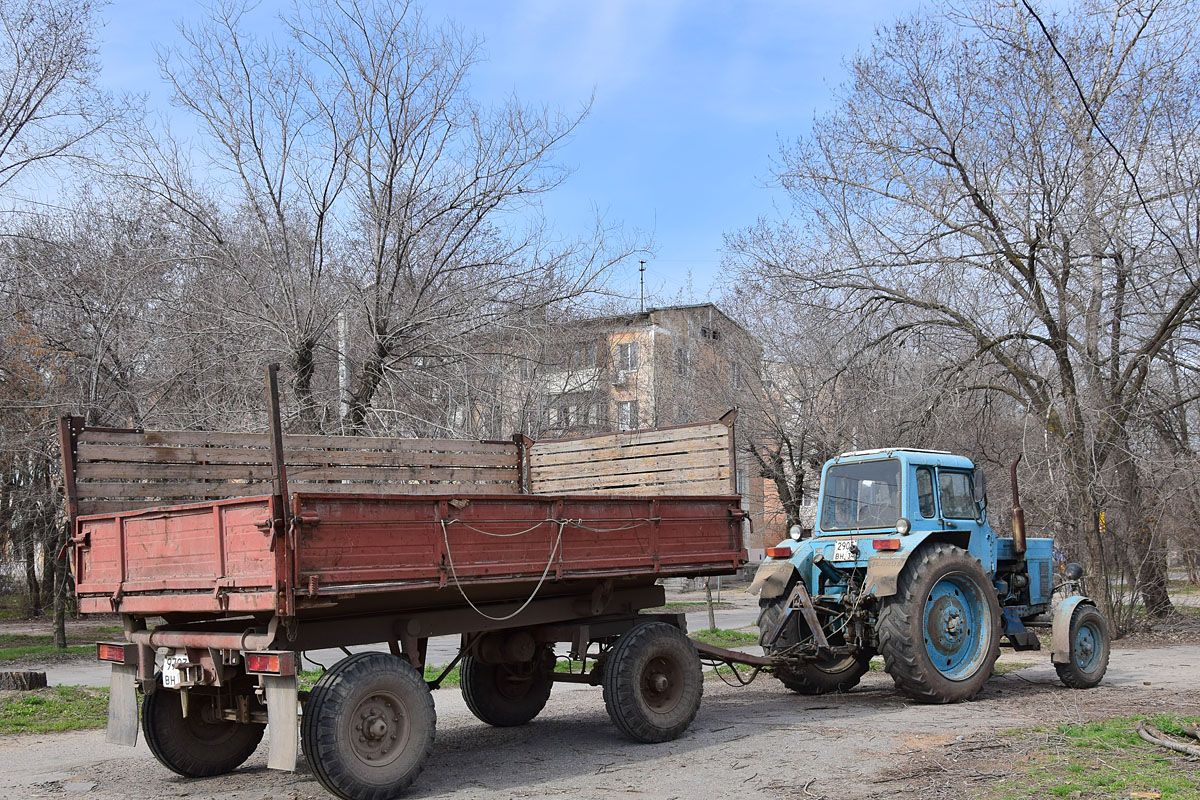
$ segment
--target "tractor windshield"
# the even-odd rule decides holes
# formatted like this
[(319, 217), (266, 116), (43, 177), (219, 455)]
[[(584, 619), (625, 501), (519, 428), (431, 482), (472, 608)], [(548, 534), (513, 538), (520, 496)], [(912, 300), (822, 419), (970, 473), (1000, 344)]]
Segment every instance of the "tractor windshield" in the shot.
[(846, 530), (870, 528), (893, 528), (900, 515), (900, 463), (896, 460), (882, 460), (869, 462), (835, 465), (826, 474), (820, 520), (820, 530)]

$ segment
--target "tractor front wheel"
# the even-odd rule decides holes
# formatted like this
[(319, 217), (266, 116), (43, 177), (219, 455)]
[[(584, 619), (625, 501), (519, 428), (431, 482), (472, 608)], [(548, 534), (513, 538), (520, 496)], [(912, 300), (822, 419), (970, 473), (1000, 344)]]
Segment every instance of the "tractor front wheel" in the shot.
[[(809, 662), (798, 661), (772, 668), (772, 674), (787, 688), (800, 694), (815, 695), (848, 691), (858, 684), (869, 669), (871, 653), (866, 652), (847, 656), (835, 656), (821, 661)], [(777, 637), (775, 631), (784, 615), (786, 604), (793, 591), (797, 577), (793, 576), (781, 596), (774, 598), (760, 600), (760, 612), (757, 623), (759, 630), (759, 642), (767, 655), (784, 653), (787, 649), (811, 638), (799, 612), (792, 612)], [(845, 642), (842, 633), (836, 633), (830, 638), (833, 643)]]
[(901, 691), (916, 700), (929, 703), (959, 702), (976, 696), (991, 675), (999, 646), (999, 606), (996, 593), (979, 562), (960, 547), (939, 543), (915, 553), (905, 565), (898, 582), (896, 595), (883, 605), (878, 620), (879, 649), (884, 659), (885, 668)]

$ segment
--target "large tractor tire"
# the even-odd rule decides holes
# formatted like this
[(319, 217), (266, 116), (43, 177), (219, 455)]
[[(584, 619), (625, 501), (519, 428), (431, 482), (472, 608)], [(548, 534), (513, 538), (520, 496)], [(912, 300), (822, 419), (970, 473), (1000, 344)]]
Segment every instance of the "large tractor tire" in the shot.
[(383, 800), (396, 797), (414, 781), (428, 760), (435, 736), (436, 716), (433, 699), (423, 677), (407, 660), (385, 653), (369, 652), (350, 655), (324, 673), (312, 689), (302, 717), (301, 738), (306, 759), (314, 775), (326, 790), (347, 800)]
[(607, 655), (603, 673), (603, 697), (610, 717), (621, 732), (630, 738), (645, 743), (663, 742), (675, 739), (689, 727), (699, 708), (703, 691), (703, 674), (698, 654), (688, 637), (674, 626), (660, 622), (639, 623), (622, 635)]
[(183, 716), (180, 692), (160, 687), (143, 698), (141, 719), (143, 731), (149, 748), (158, 761), (171, 770), (185, 777), (209, 777), (229, 773), (245, 762), (255, 751), (263, 736), (265, 725), (260, 723), (237, 723), (220, 718), (214, 697), (193, 692), (189, 700), (189, 715)]
[(999, 606), (995, 590), (979, 562), (963, 549), (939, 542), (916, 553), (909, 559), (899, 577), (896, 595), (884, 603), (878, 619), (878, 640), (885, 667), (900, 690), (919, 702), (936, 703), (958, 702), (974, 697), (991, 676), (999, 645)]
[(532, 662), (515, 664), (487, 664), (472, 656), (463, 657), (460, 675), (460, 689), (467, 706), (476, 717), (487, 724), (499, 727), (517, 726), (529, 722), (543, 710), (551, 693), (553, 658), (547, 660), (539, 655)]
[[(785, 687), (800, 694), (815, 695), (848, 691), (857, 685), (869, 669), (871, 653), (863, 653), (847, 656), (837, 656), (814, 662), (800, 662), (773, 668), (772, 673)], [(757, 622), (759, 629), (759, 642), (768, 656), (783, 651), (812, 637), (799, 612), (793, 611), (780, 634), (772, 643), (770, 639), (784, 614), (785, 606), (799, 577), (793, 576), (782, 595), (775, 598), (760, 600), (760, 612)], [(840, 634), (834, 634), (831, 641), (836, 644), (844, 641)]]
[(1100, 683), (1106, 671), (1110, 653), (1110, 639), (1106, 621), (1102, 613), (1094, 606), (1081, 604), (1073, 612), (1070, 625), (1070, 660), (1066, 663), (1056, 663), (1055, 667), (1060, 679), (1066, 686), (1077, 689), (1089, 689)]

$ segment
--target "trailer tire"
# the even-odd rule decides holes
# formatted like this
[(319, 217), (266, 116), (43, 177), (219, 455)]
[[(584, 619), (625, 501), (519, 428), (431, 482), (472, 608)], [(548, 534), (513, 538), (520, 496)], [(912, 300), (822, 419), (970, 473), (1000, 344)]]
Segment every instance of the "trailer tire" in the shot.
[(212, 718), (212, 705), (204, 695), (193, 695), (190, 699), (189, 716), (183, 717), (180, 692), (163, 689), (160, 683), (156, 690), (143, 697), (141, 718), (144, 736), (151, 751), (159, 762), (179, 775), (193, 778), (210, 777), (229, 773), (244, 763), (255, 751), (263, 736), (265, 725), (260, 723), (240, 723)]
[(1069, 662), (1054, 664), (1062, 684), (1075, 689), (1089, 689), (1099, 684), (1105, 674), (1110, 654), (1110, 642), (1107, 624), (1103, 614), (1095, 606), (1083, 604), (1077, 606), (1072, 614), (1070, 626), (1070, 639), (1071, 645)]
[(460, 673), (460, 690), (469, 710), (481, 721), (497, 727), (508, 727), (522, 725), (535, 718), (544, 708), (550, 695), (553, 683), (551, 674), (552, 666), (548, 670), (543, 649), (531, 662), (520, 664), (487, 664), (472, 656), (463, 657)]
[(621, 636), (607, 655), (603, 673), (603, 695), (609, 716), (620, 731), (629, 738), (646, 743), (655, 743), (673, 740), (689, 727), (699, 708), (703, 691), (703, 677), (699, 655), (686, 635), (676, 627), (662, 622), (644, 622), (636, 625)]
[(327, 791), (347, 800), (381, 800), (396, 797), (416, 779), (430, 756), (435, 736), (436, 714), (431, 693), (420, 672), (405, 660), (383, 652), (352, 654), (325, 672), (313, 687), (302, 715), (301, 736), (306, 760), (315, 777)]
[[(850, 656), (835, 657), (819, 662), (801, 662), (773, 668), (771, 674), (787, 688), (799, 694), (814, 695), (849, 691), (858, 684), (869, 669), (871, 653), (863, 653)], [(780, 597), (760, 600), (760, 612), (757, 622), (759, 630), (759, 642), (767, 653), (766, 641), (774, 632), (798, 578), (793, 576)], [(779, 639), (786, 639), (786, 631)], [(797, 627), (800, 621), (797, 616)]]
[(910, 557), (899, 577), (896, 595), (883, 604), (878, 620), (878, 640), (885, 667), (898, 689), (917, 701), (929, 703), (959, 702), (976, 696), (990, 677), (999, 651), (999, 606), (995, 590), (978, 560), (961, 548), (937, 542)]

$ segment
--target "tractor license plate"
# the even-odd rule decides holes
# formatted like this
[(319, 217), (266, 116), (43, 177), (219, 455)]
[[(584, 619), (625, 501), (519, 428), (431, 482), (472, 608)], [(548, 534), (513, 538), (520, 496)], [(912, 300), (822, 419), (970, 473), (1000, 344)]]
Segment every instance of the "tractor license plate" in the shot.
[(182, 673), (179, 667), (188, 663), (188, 657), (185, 655), (169, 655), (164, 658), (161, 671), (162, 683), (163, 688), (177, 688), (181, 685), (182, 679)]
[(852, 561), (856, 559), (855, 550), (856, 550), (854, 540), (839, 540), (835, 543), (832, 560), (835, 561)]

